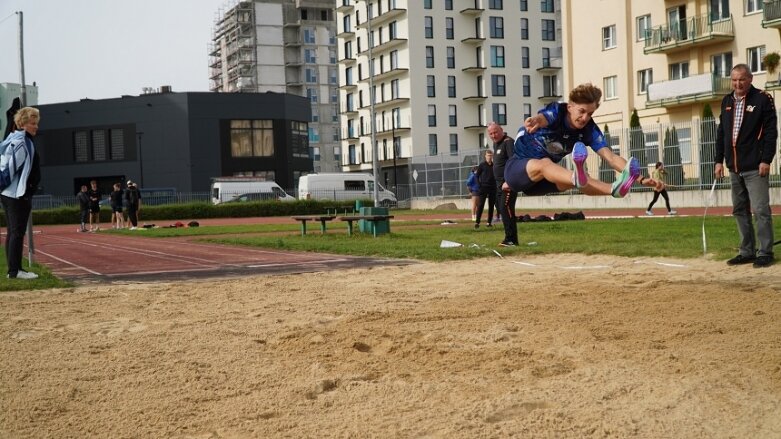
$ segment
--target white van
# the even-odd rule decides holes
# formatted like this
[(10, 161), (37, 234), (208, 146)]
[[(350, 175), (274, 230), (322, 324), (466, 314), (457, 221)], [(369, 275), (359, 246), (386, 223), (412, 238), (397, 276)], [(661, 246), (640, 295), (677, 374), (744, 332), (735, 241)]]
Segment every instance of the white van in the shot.
[[(317, 173), (300, 176), (299, 181), (298, 198), (302, 200), (308, 199), (325, 200), (349, 200), (364, 199), (373, 200), (375, 180), (373, 175), (366, 173)], [(384, 206), (395, 206), (397, 201), (395, 194), (385, 189), (378, 184), (379, 203)]]
[(212, 179), (211, 190), (211, 199), (214, 204), (218, 204), (234, 200), (242, 196), (246, 197), (253, 200), (266, 200), (295, 201), (295, 197), (288, 194), (274, 181), (267, 181), (253, 177), (220, 177)]

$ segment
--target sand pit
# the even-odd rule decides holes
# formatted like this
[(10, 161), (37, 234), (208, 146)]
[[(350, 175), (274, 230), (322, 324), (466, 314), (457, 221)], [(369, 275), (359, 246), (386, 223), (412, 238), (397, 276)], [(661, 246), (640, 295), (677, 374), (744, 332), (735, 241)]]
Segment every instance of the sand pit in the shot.
[(779, 438), (781, 427), (781, 265), (762, 270), (703, 260), (630, 259), (598, 256), (566, 255), (376, 268), (300, 275), (190, 282), (81, 287), (67, 290), (0, 294), (0, 438), (79, 437), (144, 438), (389, 437), (473, 438), (486, 437), (642, 437)]

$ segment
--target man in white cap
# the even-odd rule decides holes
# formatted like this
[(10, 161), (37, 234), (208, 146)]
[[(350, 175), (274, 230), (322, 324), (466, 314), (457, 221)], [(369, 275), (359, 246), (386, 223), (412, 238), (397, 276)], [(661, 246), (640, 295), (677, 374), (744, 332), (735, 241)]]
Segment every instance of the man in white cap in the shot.
[(141, 204), (141, 196), (136, 185), (132, 180), (127, 180), (127, 189), (124, 195), (127, 206), (128, 219), (130, 220), (131, 224), (130, 230), (136, 230), (138, 225), (138, 213), (140, 212)]

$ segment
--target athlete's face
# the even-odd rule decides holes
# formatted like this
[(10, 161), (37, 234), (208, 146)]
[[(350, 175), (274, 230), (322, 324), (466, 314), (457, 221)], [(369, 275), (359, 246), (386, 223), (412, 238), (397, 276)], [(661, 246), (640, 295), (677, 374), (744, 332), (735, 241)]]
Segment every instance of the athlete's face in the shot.
[(586, 104), (568, 103), (568, 116), (570, 125), (574, 128), (581, 129), (585, 127), (591, 119), (593, 114), (599, 106), (595, 103)]
[(731, 84), (736, 96), (740, 98), (746, 95), (752, 83), (753, 77), (744, 69), (738, 68), (731, 71)]

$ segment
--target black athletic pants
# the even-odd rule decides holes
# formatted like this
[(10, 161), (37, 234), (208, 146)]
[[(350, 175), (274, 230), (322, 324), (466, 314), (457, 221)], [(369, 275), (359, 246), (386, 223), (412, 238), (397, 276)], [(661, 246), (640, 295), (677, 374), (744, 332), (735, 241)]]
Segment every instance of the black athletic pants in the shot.
[(515, 212), (515, 206), (517, 198), (517, 192), (513, 191), (506, 192), (502, 190), (502, 182), (497, 182), (497, 205), (501, 216), (505, 234), (504, 242), (518, 244), (517, 218)]

